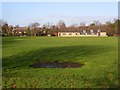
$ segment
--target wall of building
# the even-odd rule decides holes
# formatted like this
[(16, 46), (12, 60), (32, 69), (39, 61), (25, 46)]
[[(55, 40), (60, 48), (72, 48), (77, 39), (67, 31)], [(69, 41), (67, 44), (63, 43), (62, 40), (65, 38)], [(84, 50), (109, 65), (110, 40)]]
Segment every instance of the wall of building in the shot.
[(107, 36), (106, 33), (107, 32), (100, 32), (100, 36)]
[(86, 34), (88, 33), (84, 34), (80, 34), (79, 32), (58, 32), (58, 36), (107, 36), (106, 33), (107, 32), (100, 32), (100, 35), (99, 33), (95, 34)]
[(80, 36), (80, 33), (76, 32), (60, 32), (59, 31), (58, 36)]
[(98, 34), (92, 34), (94, 35), (90, 34), (92, 35), (85, 33), (87, 34), (83, 34), (85, 35), (78, 33), (80, 32), (58, 32), (58, 36), (98, 36)]

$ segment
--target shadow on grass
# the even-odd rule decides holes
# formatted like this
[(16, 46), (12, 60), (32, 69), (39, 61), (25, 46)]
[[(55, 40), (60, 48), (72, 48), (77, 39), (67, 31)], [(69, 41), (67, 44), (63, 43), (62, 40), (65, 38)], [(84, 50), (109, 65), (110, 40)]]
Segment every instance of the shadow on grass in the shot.
[(19, 55), (7, 57), (5, 58), (3, 58), (2, 66), (3, 64), (3, 69), (18, 68), (29, 67), (29, 65), (34, 63), (38, 61), (53, 61), (68, 62), (66, 61), (76, 62), (76, 61), (81, 59), (82, 60), (84, 58), (91, 58), (89, 57), (94, 56), (102, 54), (108, 51), (110, 47), (102, 46), (89, 46), (85, 45), (87, 46), (83, 45), (85, 46), (73, 46), (57, 47), (45, 48), (43, 49), (31, 51), (27, 53), (20, 53)]
[[(23, 40), (23, 38), (19, 39), (21, 38), (13, 36), (11, 37), (2, 37), (2, 47), (6, 48), (11, 46), (8, 46), (12, 44), (13, 45), (15, 45), (21, 43)], [(12, 46), (12, 47), (13, 47), (14, 46)]]
[[(85, 45), (87, 46), (83, 45), (85, 46), (73, 46), (57, 47), (45, 48), (32, 51), (31, 51), (27, 53), (22, 53), (16, 56), (6, 57), (8, 58), (3, 58), (3, 70), (6, 69), (11, 69), (11, 72), (15, 67), (16, 69), (17, 70), (23, 68), (31, 68), (28, 66), (36, 62), (41, 61), (58, 61), (65, 62), (63, 61), (67, 62), (65, 61), (77, 62), (78, 59), (82, 60), (82, 59), (86, 58), (97, 57), (102, 55), (112, 49), (110, 48), (112, 47), (102, 46), (101, 45), (95, 46), (91, 46)], [(113, 80), (110, 79), (112, 78), (107, 77), (107, 74), (103, 75), (105, 77), (102, 77), (101, 75), (100, 80), (96, 78), (94, 81), (94, 75), (92, 79), (89, 79), (89, 76), (85, 75), (87, 72), (82, 72), (85, 74), (82, 77), (78, 75), (79, 76), (76, 76), (79, 81), (80, 78), (81, 82), (86, 82), (82, 85), (85, 85), (89, 83), (95, 84), (95, 86), (100, 86), (100, 88), (115, 87), (116, 89), (117, 85), (116, 83), (113, 83)], [(17, 78), (17, 74), (19, 76), (18, 70), (16, 74), (16, 72), (11, 73), (8, 71), (3, 73), (4, 78), (6, 75), (6, 77), (10, 76), (10, 77), (15, 75)], [(65, 82), (69, 85), (71, 83)], [(100, 75), (97, 74), (99, 78)], [(106, 72), (106, 73), (110, 73), (108, 72), (110, 71)], [(47, 79), (48, 78), (44, 79), (47, 80)], [(32, 81), (33, 80), (29, 81), (32, 82)], [(92, 72), (94, 73), (93, 70)], [(39, 78), (38, 81), (39, 83)], [(76, 73), (75, 75), (77, 75)], [(88, 78), (88, 82), (87, 80)], [(28, 77), (29, 79), (29, 76)]]

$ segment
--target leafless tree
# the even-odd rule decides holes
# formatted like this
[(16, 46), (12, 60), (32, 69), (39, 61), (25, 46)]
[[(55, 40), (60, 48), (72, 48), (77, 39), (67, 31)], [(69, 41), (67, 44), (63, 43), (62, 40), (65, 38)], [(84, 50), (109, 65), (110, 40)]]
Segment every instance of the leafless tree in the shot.
[(100, 21), (96, 20), (93, 21), (93, 22), (96, 26), (100, 26), (101, 25)]
[(31, 34), (32, 37), (33, 35), (36, 36), (36, 28), (37, 28), (41, 25), (39, 23), (35, 22), (36, 23), (32, 23), (28, 26), (30, 30)]
[(75, 24), (71, 24), (70, 27), (74, 27), (74, 28), (79, 26), (77, 25), (79, 24), (73, 23)]
[(57, 26), (59, 28), (65, 28), (66, 26), (65, 22), (63, 20), (59, 20), (61, 21), (58, 21)]
[(85, 22), (81, 22), (80, 25), (81, 26), (85, 26), (87, 24)]

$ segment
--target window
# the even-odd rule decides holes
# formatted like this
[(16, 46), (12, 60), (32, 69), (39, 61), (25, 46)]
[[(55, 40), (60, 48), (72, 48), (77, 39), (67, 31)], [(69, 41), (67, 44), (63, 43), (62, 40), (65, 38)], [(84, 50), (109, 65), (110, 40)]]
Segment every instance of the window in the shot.
[(66, 35), (66, 33), (63, 33), (63, 35)]
[(61, 34), (62, 33), (59, 33), (59, 37)]

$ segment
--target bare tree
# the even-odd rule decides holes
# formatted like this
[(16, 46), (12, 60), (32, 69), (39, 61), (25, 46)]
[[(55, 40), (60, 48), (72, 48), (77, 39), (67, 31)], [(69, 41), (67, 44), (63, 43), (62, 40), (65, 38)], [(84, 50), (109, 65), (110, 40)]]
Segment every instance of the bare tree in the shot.
[(107, 21), (109, 22), (106, 22), (107, 30), (107, 35), (112, 36), (114, 35), (115, 31), (115, 27), (114, 23), (110, 22), (112, 21)]
[(92, 23), (88, 26), (95, 26), (95, 23)]
[(49, 31), (51, 30), (53, 25), (51, 25), (53, 24), (49, 22), (43, 25), (42, 35), (46, 36), (47, 35), (51, 32)]
[(80, 25), (81, 26), (85, 26), (87, 24), (85, 22), (81, 22)]
[(16, 28), (19, 28), (19, 25), (15, 25)]
[(53, 24), (49, 22), (45, 24), (44, 23), (43, 28), (50, 29), (51, 28)]
[(93, 22), (96, 26), (100, 26), (101, 25), (100, 21), (96, 20), (93, 21)]
[(7, 23), (3, 23), (2, 27), (1, 25), (2, 29), (2, 35), (8, 35), (9, 29), (9, 27)]
[(79, 26), (77, 25), (79, 24), (73, 23), (75, 24), (71, 24), (70, 27), (74, 27), (74, 28)]
[(8, 35), (10, 35), (10, 37), (13, 33), (12, 34), (13, 28), (13, 26), (11, 24), (8, 29)]
[(57, 27), (60, 28), (65, 28), (66, 26), (65, 22), (62, 20), (61, 20), (57, 23)]
[(3, 21), (4, 23), (3, 19), (0, 19), (0, 26), (3, 26)]
[(0, 26), (2, 26), (6, 24), (8, 23), (4, 20), (2, 19), (0, 19), (0, 20)]
[(109, 25), (113, 23), (110, 21), (108, 21), (104, 24)]
[(4, 20), (0, 19), (0, 35), (2, 35), (2, 31), (3, 21)]
[(115, 29), (115, 33), (116, 35), (120, 35), (120, 20), (118, 19), (117, 18), (114, 22)]
[(36, 23), (32, 23), (28, 26), (30, 30), (31, 34), (32, 37), (33, 35), (36, 36), (37, 32), (36, 34), (36, 29), (41, 25), (39, 23), (35, 22)]

